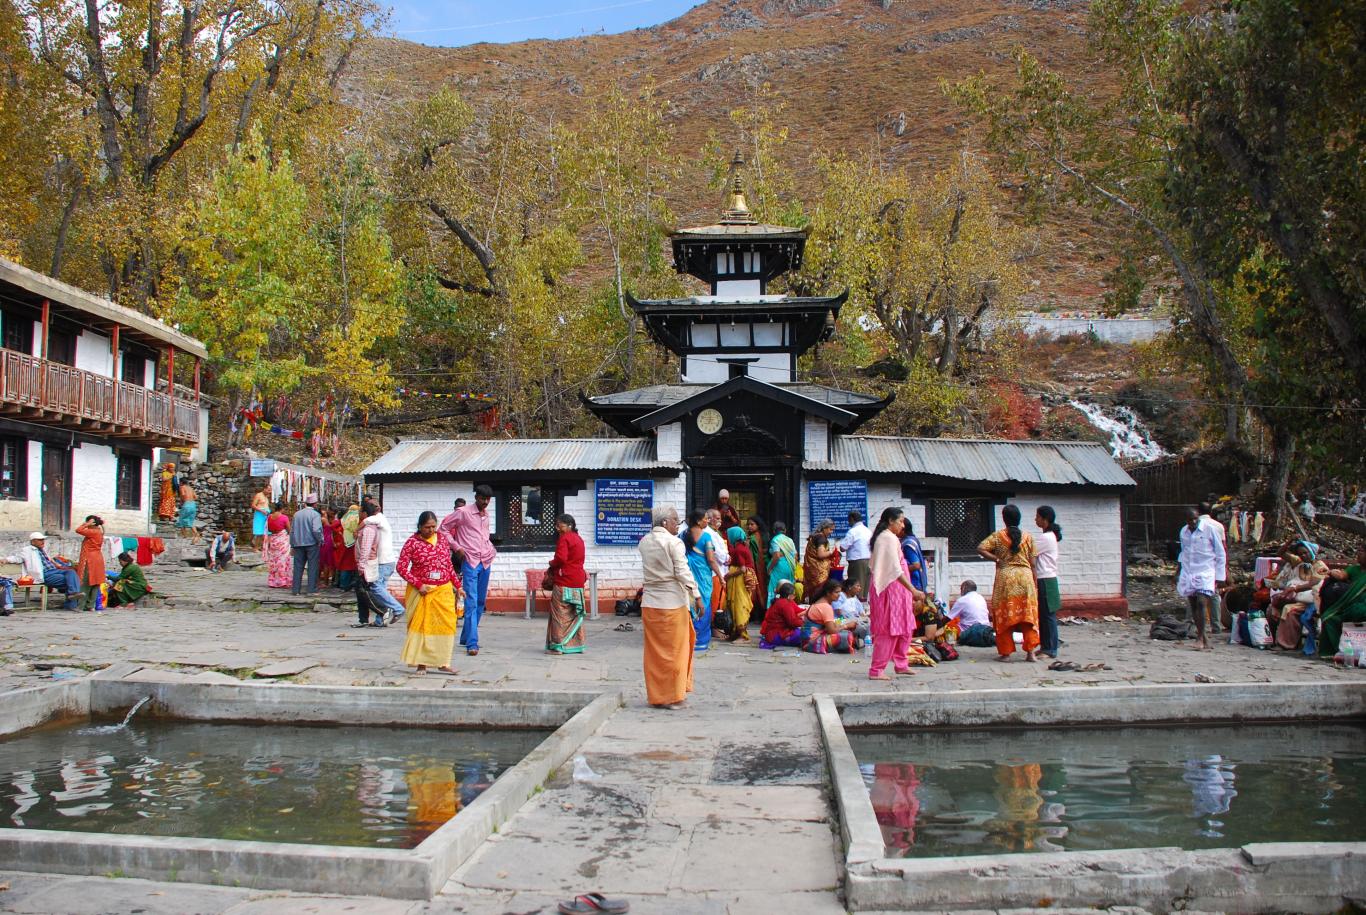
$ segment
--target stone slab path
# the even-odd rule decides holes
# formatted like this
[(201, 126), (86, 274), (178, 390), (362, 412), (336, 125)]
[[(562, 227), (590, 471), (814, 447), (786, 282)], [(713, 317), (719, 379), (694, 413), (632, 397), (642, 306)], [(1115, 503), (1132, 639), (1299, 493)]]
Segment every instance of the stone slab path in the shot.
[[(1192, 682), (1197, 673), (1225, 682), (1331, 680), (1355, 675), (1293, 656), (1226, 646), (1201, 654), (1179, 644), (1150, 642), (1140, 622), (1064, 626), (1064, 657), (1082, 663), (1104, 661), (1114, 669), (1089, 673), (1053, 673), (1042, 664), (994, 663), (991, 650), (964, 649), (962, 660), (886, 684), (868, 682), (864, 658), (764, 652), (751, 645), (717, 645), (696, 660), (697, 691), (684, 712), (659, 711), (645, 705), (640, 675), (641, 625), (619, 632), (614, 616), (587, 623), (589, 651), (577, 657), (547, 657), (542, 651), (545, 618), (488, 617), (478, 658), (456, 655), (456, 678), (414, 677), (397, 661), (403, 630), (350, 629), (345, 595), (334, 591), (300, 603), (268, 594), (259, 571), (218, 574), (156, 567), (152, 581), (170, 599), (158, 609), (96, 613), (22, 611), (0, 621), (0, 690), (74, 676), (206, 679), (246, 678), (267, 665), (299, 670), (284, 681), (422, 690), (458, 686), (622, 691), (626, 705), (580, 748), (587, 772), (568, 764), (457, 872), (439, 896), (426, 903), (370, 897), (329, 897), (124, 879), (0, 873), (0, 911), (42, 915), (198, 913), (217, 915), (488, 913), (554, 913), (556, 901), (591, 889), (629, 898), (635, 913), (777, 913), (791, 915), (842, 913), (839, 839), (810, 698), (815, 692), (899, 692), (1029, 686), (1044, 690), (1073, 685)], [(258, 679), (261, 689), (279, 688), (276, 680)]]

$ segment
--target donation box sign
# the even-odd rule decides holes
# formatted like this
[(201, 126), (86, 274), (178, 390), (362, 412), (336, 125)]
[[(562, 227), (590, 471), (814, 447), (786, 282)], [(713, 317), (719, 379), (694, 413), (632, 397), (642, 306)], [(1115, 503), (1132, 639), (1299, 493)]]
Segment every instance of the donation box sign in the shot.
[(866, 520), (868, 516), (867, 499), (867, 483), (863, 480), (812, 480), (808, 482), (809, 498), (809, 528), (813, 529), (822, 520), (828, 518), (835, 522), (835, 538), (842, 538), (848, 531), (848, 514), (852, 511), (859, 511)]
[(595, 486), (596, 545), (636, 546), (642, 537), (650, 532), (654, 485), (652, 480), (596, 479)]

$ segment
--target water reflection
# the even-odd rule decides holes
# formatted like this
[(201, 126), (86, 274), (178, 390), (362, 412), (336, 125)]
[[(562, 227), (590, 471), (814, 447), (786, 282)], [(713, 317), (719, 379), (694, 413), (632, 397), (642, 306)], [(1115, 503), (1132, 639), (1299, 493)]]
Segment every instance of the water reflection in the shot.
[(116, 733), (74, 728), (43, 731), (0, 742), (0, 825), (11, 827), (411, 848), (447, 822), (544, 738), (544, 731), (494, 732), (375, 728), (303, 728), (167, 722), (146, 718)]
[(1355, 725), (1181, 728), (1163, 731), (1142, 728), (1031, 732), (851, 734), (852, 740), (890, 856), (931, 856), (1173, 846), (1193, 849), (1234, 846), (1253, 841), (1359, 841), (1366, 838), (1366, 732)]

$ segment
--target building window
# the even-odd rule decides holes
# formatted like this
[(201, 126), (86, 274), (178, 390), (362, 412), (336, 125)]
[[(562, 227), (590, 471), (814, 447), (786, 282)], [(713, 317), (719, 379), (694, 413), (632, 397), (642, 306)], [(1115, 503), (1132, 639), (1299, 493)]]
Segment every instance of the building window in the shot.
[(564, 492), (554, 487), (535, 485), (494, 486), (494, 519), (492, 540), (500, 548), (546, 549), (554, 546), (557, 536), (554, 525), (555, 516), (562, 512)]
[(122, 381), (141, 386), (146, 386), (146, 360), (142, 355), (123, 350), (122, 354), (120, 375)]
[(142, 505), (142, 458), (136, 455), (121, 453), (117, 454), (116, 480), (116, 507), (120, 509), (139, 510)]
[(0, 437), (0, 499), (27, 501), (28, 498), (27, 476), (28, 454), (28, 440), (16, 437)]
[(971, 561), (979, 559), (976, 548), (993, 530), (994, 518), (991, 499), (978, 498), (961, 499), (931, 499), (927, 507), (927, 536), (947, 538), (950, 561)]
[(717, 266), (716, 271), (718, 275), (726, 275), (735, 273), (735, 254), (730, 252), (718, 252), (716, 256)]
[(31, 355), (33, 342), (33, 320), (5, 310), (0, 316), (0, 324), (2, 324), (2, 338), (0, 344), (6, 349), (12, 350)]
[(761, 262), (759, 253), (751, 251), (743, 253), (743, 265), (744, 273), (749, 274), (759, 274)]

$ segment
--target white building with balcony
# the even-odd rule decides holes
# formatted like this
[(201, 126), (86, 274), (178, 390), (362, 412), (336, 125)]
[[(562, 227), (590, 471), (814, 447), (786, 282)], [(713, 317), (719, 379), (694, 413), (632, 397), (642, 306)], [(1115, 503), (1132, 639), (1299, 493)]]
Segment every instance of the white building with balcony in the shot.
[(207, 440), (207, 416), (200, 397), (200, 364), (207, 354), (204, 344), (155, 319), (0, 258), (0, 529), (66, 531), (92, 513), (103, 517), (111, 534), (148, 532), (155, 507), (155, 449), (171, 449), (203, 459)]

